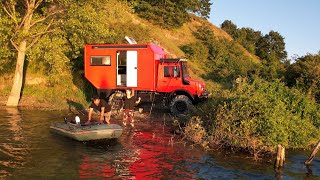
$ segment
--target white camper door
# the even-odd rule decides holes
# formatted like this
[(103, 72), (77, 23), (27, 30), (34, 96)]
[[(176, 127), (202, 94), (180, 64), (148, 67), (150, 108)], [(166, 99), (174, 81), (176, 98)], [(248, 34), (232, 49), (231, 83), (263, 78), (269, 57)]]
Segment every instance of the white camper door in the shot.
[(127, 68), (126, 70), (127, 74), (126, 79), (127, 77), (127, 87), (137, 87), (137, 62), (138, 56), (137, 51), (127, 51)]

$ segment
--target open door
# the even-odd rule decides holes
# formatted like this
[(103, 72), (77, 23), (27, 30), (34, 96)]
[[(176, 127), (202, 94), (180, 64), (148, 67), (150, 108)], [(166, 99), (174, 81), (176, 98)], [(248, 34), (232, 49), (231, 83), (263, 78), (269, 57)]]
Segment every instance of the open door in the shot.
[(137, 64), (138, 56), (137, 51), (127, 51), (127, 61), (126, 66), (127, 64), (126, 71), (127, 74), (126, 79), (127, 84), (126, 82), (127, 87), (137, 87)]

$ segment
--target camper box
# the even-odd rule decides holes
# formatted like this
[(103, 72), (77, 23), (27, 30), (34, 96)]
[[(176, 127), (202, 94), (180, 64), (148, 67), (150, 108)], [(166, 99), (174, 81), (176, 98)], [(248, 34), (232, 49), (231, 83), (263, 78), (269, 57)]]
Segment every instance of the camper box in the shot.
[(129, 88), (145, 91), (155, 91), (157, 87), (158, 64), (161, 58), (166, 58), (166, 53), (161, 47), (151, 44), (92, 44), (88, 45), (85, 45), (85, 57), (84, 64), (85, 76), (99, 91), (104, 90), (124, 89)]

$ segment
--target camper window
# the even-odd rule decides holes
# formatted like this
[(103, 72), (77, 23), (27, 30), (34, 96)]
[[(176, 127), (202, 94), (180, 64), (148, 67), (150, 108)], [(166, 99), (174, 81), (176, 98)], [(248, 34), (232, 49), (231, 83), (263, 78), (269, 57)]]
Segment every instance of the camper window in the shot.
[(90, 65), (93, 66), (110, 66), (111, 64), (111, 56), (91, 56), (91, 58)]

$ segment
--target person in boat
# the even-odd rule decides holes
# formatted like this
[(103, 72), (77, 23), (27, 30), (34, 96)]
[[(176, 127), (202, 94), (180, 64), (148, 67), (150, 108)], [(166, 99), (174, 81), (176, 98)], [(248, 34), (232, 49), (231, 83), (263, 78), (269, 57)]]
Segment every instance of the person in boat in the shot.
[(134, 127), (134, 109), (137, 104), (140, 103), (141, 99), (140, 96), (137, 101), (136, 98), (134, 96), (134, 91), (131, 89), (127, 89), (126, 92), (126, 96), (123, 97), (124, 106), (123, 107), (123, 124), (126, 126), (129, 122), (131, 126)]
[(96, 113), (100, 115), (100, 116), (99, 120), (100, 124), (105, 123), (110, 124), (111, 111), (111, 107), (104, 99), (100, 99), (98, 96), (94, 96), (92, 99), (92, 102), (90, 106), (89, 107), (88, 120), (86, 123), (86, 124), (90, 124), (91, 122), (93, 112), (94, 113)]

